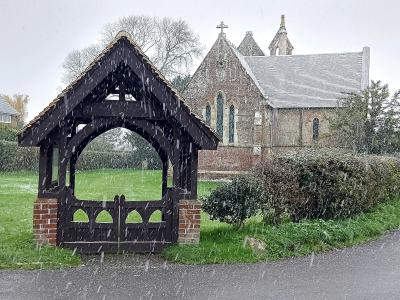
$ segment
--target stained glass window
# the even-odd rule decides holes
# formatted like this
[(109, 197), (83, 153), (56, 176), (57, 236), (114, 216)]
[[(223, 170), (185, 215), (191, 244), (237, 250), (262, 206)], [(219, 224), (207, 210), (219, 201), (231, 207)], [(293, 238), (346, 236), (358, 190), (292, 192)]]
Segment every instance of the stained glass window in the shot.
[(224, 102), (223, 97), (221, 93), (219, 93), (217, 97), (217, 117), (216, 130), (218, 135), (222, 138), (223, 136), (223, 122), (224, 106)]
[(313, 133), (313, 141), (316, 142), (318, 141), (319, 137), (319, 120), (318, 118), (314, 118), (313, 121), (312, 127)]
[(235, 109), (233, 105), (231, 105), (229, 111), (229, 143), (233, 143), (234, 142), (234, 138), (235, 122)]

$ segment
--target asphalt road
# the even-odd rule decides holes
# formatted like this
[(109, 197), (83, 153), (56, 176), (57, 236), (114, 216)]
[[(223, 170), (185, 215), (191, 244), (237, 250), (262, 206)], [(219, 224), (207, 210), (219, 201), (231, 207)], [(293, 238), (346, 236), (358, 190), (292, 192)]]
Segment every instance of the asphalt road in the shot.
[(223, 265), (189, 266), (167, 263), (155, 256), (139, 255), (124, 257), (109, 257), (105, 256), (103, 260), (98, 256), (87, 261), (83, 267), (58, 271), (0, 271), (0, 299), (400, 299), (400, 231), (396, 231), (365, 245), (327, 253), (277, 262), (240, 265)]

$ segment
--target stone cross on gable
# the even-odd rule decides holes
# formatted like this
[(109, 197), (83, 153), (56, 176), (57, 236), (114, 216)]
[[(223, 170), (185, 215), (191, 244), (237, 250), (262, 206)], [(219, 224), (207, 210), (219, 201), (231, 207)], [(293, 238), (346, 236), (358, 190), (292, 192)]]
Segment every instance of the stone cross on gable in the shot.
[(219, 25), (218, 24), (216, 28), (219, 29), (221, 29), (221, 34), (225, 33), (224, 32), (223, 30), (226, 28), (228, 28), (228, 25), (224, 24), (224, 23), (222, 20), (221, 23)]

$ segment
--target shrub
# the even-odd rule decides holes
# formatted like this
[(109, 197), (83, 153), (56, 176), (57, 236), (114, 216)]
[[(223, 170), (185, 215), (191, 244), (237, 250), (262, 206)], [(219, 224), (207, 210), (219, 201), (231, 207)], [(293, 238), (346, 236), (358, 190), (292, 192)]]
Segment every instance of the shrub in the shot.
[(316, 150), (309, 149), (275, 155), (263, 162), (254, 169), (254, 173), (263, 179), (264, 191), (266, 195), (264, 206), (271, 208), (274, 214), (274, 221), (279, 222), (284, 212), (289, 214), (294, 222), (307, 218), (314, 218), (331, 219), (348, 217), (363, 212), (368, 211), (377, 204), (399, 195), (400, 181), (400, 160), (394, 158), (363, 155), (356, 155), (352, 153), (335, 150)]
[(263, 192), (262, 186), (260, 181), (254, 177), (242, 175), (234, 178), (231, 182), (223, 184), (213, 191), (211, 193), (208, 197), (202, 199), (203, 201), (203, 209), (209, 214), (211, 219), (220, 221), (235, 225), (237, 228), (241, 228), (244, 224), (245, 220), (256, 214), (259, 210), (262, 202)]
[(258, 166), (255, 171), (257, 178), (261, 178), (264, 194), (263, 202), (261, 206), (261, 210), (264, 216), (264, 220), (268, 223), (278, 224), (286, 210), (286, 207), (289, 202), (295, 202), (299, 196), (299, 184), (297, 180), (296, 173), (285, 165), (276, 163), (273, 159), (267, 159), (263, 164)]

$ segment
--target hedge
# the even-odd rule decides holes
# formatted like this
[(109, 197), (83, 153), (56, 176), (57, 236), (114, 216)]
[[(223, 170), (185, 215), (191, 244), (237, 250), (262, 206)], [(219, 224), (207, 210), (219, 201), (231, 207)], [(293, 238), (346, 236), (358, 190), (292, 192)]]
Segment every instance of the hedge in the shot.
[(6, 125), (0, 124), (0, 140), (3, 140), (16, 142), (17, 140), (17, 135), (19, 131), (19, 130), (8, 125)]
[(0, 141), (0, 171), (7, 171), (30, 170), (38, 170), (38, 158), (39, 148), (19, 147), (16, 142), (4, 141)]
[[(94, 169), (111, 168), (119, 169), (124, 168), (143, 169), (143, 161), (138, 157), (134, 155), (134, 152), (129, 151), (111, 151), (107, 152), (91, 151), (83, 151), (78, 160), (77, 165), (77, 169), (82, 170)], [(149, 160), (146, 167), (148, 169), (161, 169), (161, 160)]]
[[(108, 168), (127, 168), (142, 169), (142, 160), (137, 158), (133, 152), (113, 151), (104, 152), (94, 151), (83, 151), (78, 160), (77, 167), (78, 170), (82, 170)], [(2, 141), (0, 139), (0, 172), (9, 171), (27, 170), (38, 171), (38, 157), (39, 149), (35, 147), (19, 147), (16, 142)], [(161, 163), (159, 160), (147, 161), (147, 169), (161, 169)]]
[(258, 178), (262, 178), (265, 196), (264, 201), (264, 211), (272, 211), (273, 221), (277, 224), (286, 213), (293, 221), (316, 218), (329, 219), (349, 217), (369, 210), (380, 203), (399, 196), (400, 182), (400, 159), (393, 157), (362, 155), (331, 149), (307, 149), (298, 151), (274, 155), (258, 165), (253, 172)]

